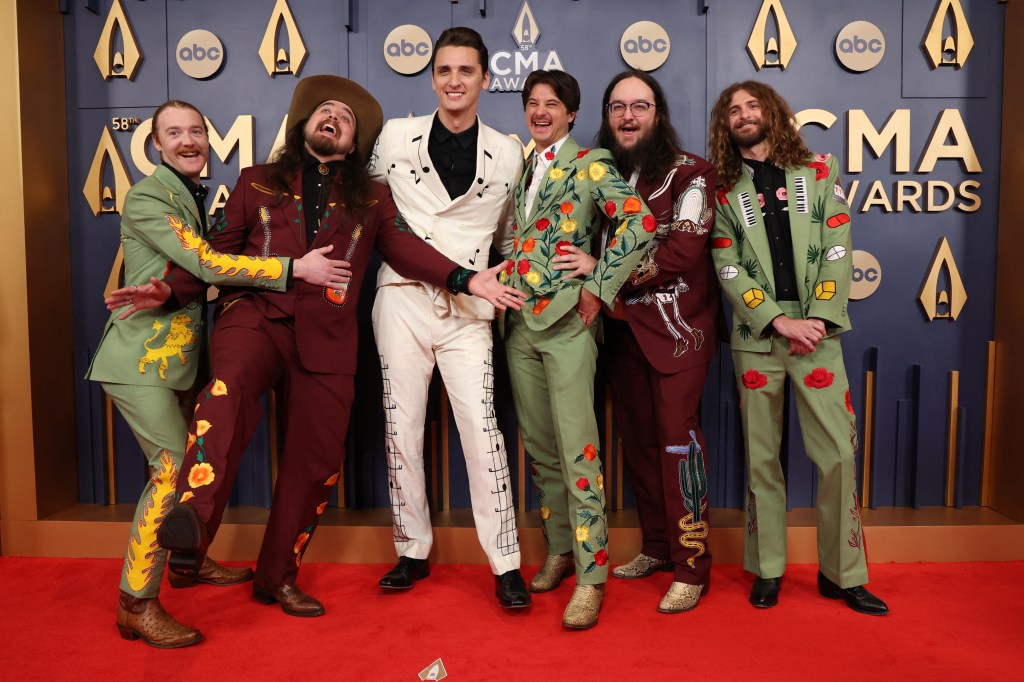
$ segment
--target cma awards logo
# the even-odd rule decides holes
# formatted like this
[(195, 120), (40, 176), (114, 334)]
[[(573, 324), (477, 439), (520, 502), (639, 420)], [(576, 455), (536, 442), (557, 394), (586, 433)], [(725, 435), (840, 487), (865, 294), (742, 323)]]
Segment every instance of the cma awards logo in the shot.
[(747, 43), (747, 50), (757, 70), (767, 67), (774, 67), (785, 69), (789, 64), (797, 45), (797, 41), (785, 14), (781, 0), (764, 0)]
[[(277, 0), (258, 50), (259, 57), (269, 76), (289, 74), (298, 75), (308, 55), (306, 47), (290, 9), (287, 0)], [(277, 40), (279, 33), (287, 38), (287, 49), (279, 45)]]
[(113, 138), (109, 127), (104, 126), (99, 143), (95, 152), (83, 189), (83, 193), (93, 214), (98, 215), (102, 213), (121, 213), (126, 195), (132, 184), (123, 158)]
[(943, 237), (940, 242), (936, 253), (919, 295), (919, 299), (930, 321), (937, 319), (957, 319), (966, 303), (967, 297), (966, 291), (947, 239)]
[(926, 33), (922, 46), (933, 69), (943, 66), (953, 66), (958, 69), (963, 67), (974, 45), (974, 40), (963, 10), (960, 0), (940, 0)]
[(490, 71), (492, 75), (489, 91), (512, 92), (521, 91), (529, 73), (539, 69), (548, 70), (564, 70), (557, 53), (553, 50), (545, 53), (542, 60), (542, 53), (536, 50), (536, 43), (541, 33), (535, 17), (528, 3), (524, 2), (512, 30), (512, 35), (519, 47), (517, 52), (501, 51), (493, 53), (490, 60)]
[(142, 61), (142, 54), (131, 25), (120, 0), (114, 0), (108, 13), (93, 55), (96, 64), (104, 80), (125, 78), (129, 80), (133, 79)]

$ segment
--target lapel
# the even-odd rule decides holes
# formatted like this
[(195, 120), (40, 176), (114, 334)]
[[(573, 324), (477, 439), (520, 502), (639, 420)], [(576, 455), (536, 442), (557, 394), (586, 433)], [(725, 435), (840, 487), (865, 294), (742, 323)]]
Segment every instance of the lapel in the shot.
[(183, 206), (187, 213), (186, 222), (194, 228), (197, 234), (203, 234), (202, 223), (199, 210), (192, 195), (173, 171), (160, 164), (154, 173), (159, 180), (178, 198), (178, 202)]
[(476, 150), (476, 178), (484, 182), (474, 182), (466, 193), (452, 201), (449, 209), (469, 201), (473, 197), (481, 196), (482, 189), (489, 183), (497, 165), (500, 149), (498, 145), (491, 143), (491, 137), (483, 124), (479, 122), (479, 116), (477, 122), (479, 126)]
[(535, 161), (535, 151), (526, 159), (524, 170), (514, 191), (515, 224), (525, 229), (527, 225), (525, 212), (527, 191), (531, 180)]
[(413, 166), (416, 185), (423, 184), (445, 207), (452, 202), (431, 161), (428, 148), (429, 136), (434, 116), (423, 116), (416, 126), (411, 126), (407, 134), (405, 145), (405, 151)]
[[(813, 168), (801, 167), (796, 169), (787, 170), (786, 177), (790, 227), (793, 250), (794, 268), (798, 285), (806, 279), (808, 263), (808, 254), (811, 220), (810, 189), (815, 181), (815, 172)], [(806, 293), (806, 287), (797, 286), (802, 299)]]
[(747, 242), (752, 250), (763, 272), (767, 282), (774, 286), (774, 273), (770, 248), (763, 219), (763, 215), (759, 205), (756, 189), (745, 167), (741, 171), (740, 178), (728, 195), (728, 200), (732, 209), (738, 218)]
[[(286, 218), (285, 224), (290, 228), (293, 237), (307, 252), (310, 246), (305, 243), (305, 221), (303, 208), (302, 185), (302, 172), (300, 171), (294, 179), (290, 191), (292, 195), (281, 202), (280, 207)], [(263, 225), (264, 230), (269, 230), (269, 225), (274, 221), (268, 221), (267, 225)]]
[(550, 170), (557, 168), (564, 170), (574, 161), (580, 148), (570, 134), (565, 140), (557, 151), (554, 159), (548, 167), (541, 181), (527, 225), (532, 224), (538, 214), (544, 212), (553, 202), (562, 200), (562, 192), (555, 192), (555, 187), (565, 184), (567, 180), (565, 176), (557, 180), (550, 179)]

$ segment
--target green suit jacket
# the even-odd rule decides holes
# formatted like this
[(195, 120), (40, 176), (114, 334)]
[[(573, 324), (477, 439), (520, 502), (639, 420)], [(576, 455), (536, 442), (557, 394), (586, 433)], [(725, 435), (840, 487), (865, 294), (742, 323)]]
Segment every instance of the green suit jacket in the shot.
[[(510, 263), (499, 277), (501, 281), (528, 294), (524, 317), (528, 326), (536, 330), (545, 329), (560, 318), (578, 302), (582, 286), (611, 306), (617, 293), (640, 260), (657, 227), (656, 221), (635, 190), (623, 180), (614, 166), (610, 153), (603, 149), (581, 149), (570, 135), (557, 151), (538, 190), (530, 215), (525, 215), (528, 174), (523, 175), (514, 192), (516, 222), (513, 228), (514, 240)], [(611, 242), (591, 274), (585, 278), (563, 277), (564, 271), (554, 270), (552, 261), (561, 245), (573, 244), (589, 255), (605, 218), (611, 219)]]
[[(125, 199), (121, 225), (121, 240), (124, 252), (125, 286), (147, 284), (150, 277), (162, 278), (173, 262), (208, 283), (256, 286), (277, 291), (286, 290), (290, 259), (225, 255), (212, 250), (201, 233), (199, 210), (190, 192), (171, 170), (160, 164), (153, 174), (134, 185)], [(112, 312), (86, 377), (101, 382), (137, 385), (155, 385), (182, 391), (193, 385), (202, 334), (202, 305), (195, 301), (173, 313), (159, 307), (139, 312), (123, 321), (117, 319), (122, 310)]]
[[(847, 308), (852, 277), (852, 255), (849, 208), (840, 182), (837, 158), (819, 153), (807, 166), (786, 169), (787, 202), (799, 299), (804, 318), (821, 318), (826, 324), (828, 336), (851, 329)], [(732, 307), (731, 343), (734, 350), (767, 352), (771, 350), (772, 336), (771, 320), (783, 313), (774, 298), (774, 277), (770, 248), (756, 189), (745, 166), (739, 180), (734, 187), (719, 190), (715, 225), (712, 235), (712, 256), (724, 292)]]

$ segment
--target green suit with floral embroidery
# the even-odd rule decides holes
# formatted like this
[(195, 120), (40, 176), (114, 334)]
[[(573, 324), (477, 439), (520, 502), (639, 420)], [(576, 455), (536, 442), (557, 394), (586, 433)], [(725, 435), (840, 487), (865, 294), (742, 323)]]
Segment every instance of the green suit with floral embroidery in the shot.
[[(618, 291), (638, 263), (657, 223), (635, 191), (619, 176), (606, 149), (581, 149), (570, 136), (560, 147), (540, 184), (530, 215), (524, 214), (529, 178), (525, 174), (514, 191), (516, 220), (510, 264), (499, 279), (527, 294), (526, 308), (501, 316), (516, 408), (525, 448), (529, 454), (549, 554), (574, 553), (578, 585), (606, 583), (608, 558), (604, 484), (599, 448), (599, 434), (593, 408), (593, 382), (597, 353), (595, 327), (586, 328), (575, 309), (583, 287), (611, 306)], [(605, 219), (610, 220), (609, 244), (590, 276), (573, 279), (554, 269), (553, 258), (569, 243), (589, 254)]]
[[(838, 161), (829, 154), (819, 154), (805, 166), (786, 169), (786, 201), (799, 301), (776, 301), (771, 252), (756, 188), (745, 165), (735, 186), (718, 191), (718, 209), (712, 239), (712, 255), (723, 290), (732, 307), (731, 338), (744, 432), (748, 480), (744, 568), (762, 578), (782, 577), (786, 562), (786, 485), (779, 459), (783, 422), (784, 385), (789, 376), (807, 453), (818, 469), (817, 526), (819, 570), (842, 589), (867, 583), (867, 571), (856, 486), (856, 426), (838, 333), (849, 330), (848, 304), (852, 272), (849, 208), (840, 182)], [(821, 319), (827, 332), (811, 354), (789, 354), (789, 340), (775, 333), (772, 321), (782, 313), (794, 319)]]

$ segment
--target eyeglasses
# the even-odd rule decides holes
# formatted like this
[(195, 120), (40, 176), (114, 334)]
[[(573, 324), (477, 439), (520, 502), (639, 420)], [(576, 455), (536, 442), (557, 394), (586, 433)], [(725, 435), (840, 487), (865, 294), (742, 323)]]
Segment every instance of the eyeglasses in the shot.
[(654, 103), (643, 101), (638, 101), (628, 104), (616, 101), (606, 105), (606, 108), (611, 116), (616, 118), (624, 116), (627, 109), (636, 117), (641, 118), (647, 115), (651, 109), (655, 107)]

